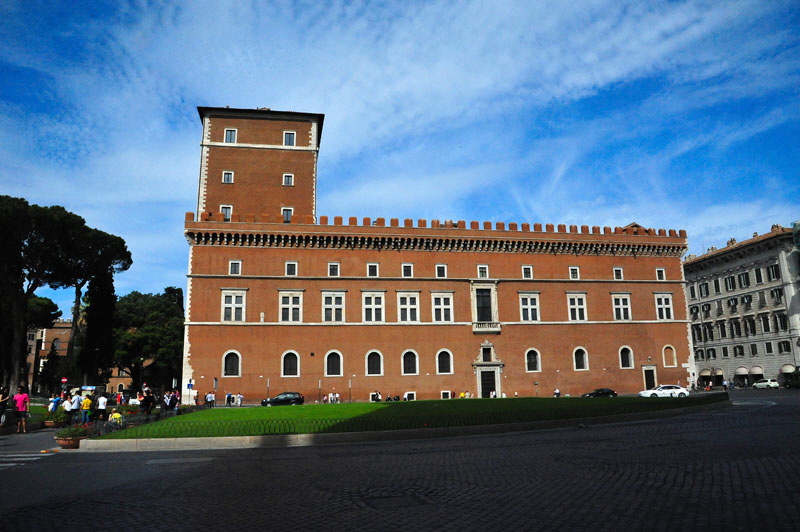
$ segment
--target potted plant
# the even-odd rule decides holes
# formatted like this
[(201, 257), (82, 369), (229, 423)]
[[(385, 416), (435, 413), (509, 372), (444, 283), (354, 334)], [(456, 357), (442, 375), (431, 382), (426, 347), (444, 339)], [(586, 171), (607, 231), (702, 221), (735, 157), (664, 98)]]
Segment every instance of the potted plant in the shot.
[(62, 410), (58, 410), (54, 412), (49, 412), (44, 416), (43, 421), (45, 427), (64, 427), (69, 421), (72, 415)]
[(75, 449), (79, 448), (80, 440), (89, 436), (89, 431), (87, 427), (79, 425), (78, 426), (63, 428), (55, 433), (55, 440), (61, 448), (68, 449)]

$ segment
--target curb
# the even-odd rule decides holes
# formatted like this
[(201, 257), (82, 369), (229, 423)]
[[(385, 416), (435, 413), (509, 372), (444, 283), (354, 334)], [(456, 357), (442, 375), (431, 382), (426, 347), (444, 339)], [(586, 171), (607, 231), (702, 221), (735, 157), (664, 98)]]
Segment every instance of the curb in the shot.
[(440, 428), (363, 432), (221, 437), (97, 440), (93, 439), (82, 440), (80, 448), (71, 452), (120, 452), (231, 449), (304, 447), (336, 444), (393, 441), (496, 434), (575, 427), (585, 428), (594, 425), (602, 425), (667, 418), (725, 408), (732, 404), (729, 399), (720, 402), (653, 412), (626, 414), (587, 418), (579, 418), (534, 422)]

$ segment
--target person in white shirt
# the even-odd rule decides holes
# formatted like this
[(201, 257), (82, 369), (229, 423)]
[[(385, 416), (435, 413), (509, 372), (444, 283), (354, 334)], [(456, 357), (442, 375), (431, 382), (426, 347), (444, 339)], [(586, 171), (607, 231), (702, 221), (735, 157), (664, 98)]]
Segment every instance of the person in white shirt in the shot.
[(104, 422), (107, 418), (107, 409), (106, 411), (107, 403), (107, 398), (104, 392), (98, 397), (97, 402), (97, 419)]

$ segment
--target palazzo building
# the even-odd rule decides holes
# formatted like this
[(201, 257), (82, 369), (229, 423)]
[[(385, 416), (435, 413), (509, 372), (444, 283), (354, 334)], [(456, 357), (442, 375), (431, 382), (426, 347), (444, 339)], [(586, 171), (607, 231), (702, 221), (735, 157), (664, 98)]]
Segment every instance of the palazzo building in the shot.
[(791, 373), (800, 365), (800, 298), (800, 253), (794, 245), (792, 229), (773, 224), (770, 232), (741, 242), (731, 239), (723, 249), (712, 248), (702, 256), (688, 256), (684, 266), (688, 289), (688, 301), (697, 377), (702, 384), (709, 381), (720, 386), (724, 379), (744, 387), (761, 378), (776, 378), (782, 383), (783, 375)]
[(555, 388), (573, 396), (603, 386), (628, 394), (663, 382), (688, 384), (692, 370), (681, 258), (687, 249), (685, 231), (645, 228), (635, 224), (617, 228), (450, 220), (423, 220), (316, 216), (317, 162), (325, 115), (271, 110), (199, 107), (202, 129), (200, 171), (196, 212), (186, 213), (185, 236), (190, 246), (183, 374), (184, 402), (209, 392), (243, 394), (247, 403), (285, 391), (298, 391), (311, 403), (330, 393), (338, 393), (342, 401), (369, 401), (375, 393), (412, 399), (450, 398), (467, 392), (476, 397), (551, 396)]

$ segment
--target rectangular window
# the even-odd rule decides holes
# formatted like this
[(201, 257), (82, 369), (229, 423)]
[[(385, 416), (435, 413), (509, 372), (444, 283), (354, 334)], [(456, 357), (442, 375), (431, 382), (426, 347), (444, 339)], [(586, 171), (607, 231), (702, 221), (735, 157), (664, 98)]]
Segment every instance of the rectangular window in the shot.
[(288, 174), (283, 174), (282, 179), (282, 185), (285, 186), (290, 186), (288, 187), (294, 186), (294, 174), (290, 174), (286, 173)]
[(447, 276), (447, 265), (442, 264), (438, 264), (437, 266), (436, 264), (436, 277), (439, 278), (446, 278)]
[(409, 263), (406, 263), (402, 264), (402, 277), (406, 278), (410, 278), (413, 277), (413, 264)]
[(760, 316), (760, 319), (762, 328), (762, 332), (765, 333), (770, 332), (770, 322), (769, 315), (765, 314), (764, 314)]
[(721, 293), (720, 282), (718, 278), (717, 278), (713, 280), (715, 294), (719, 294)]
[(724, 278), (725, 286), (726, 291), (732, 291), (736, 289), (736, 285), (735, 278), (734, 276), (728, 276)]
[(222, 183), (227, 184), (232, 184), (234, 181), (234, 172), (230, 171), (223, 171), (222, 174)]
[(294, 261), (286, 261), (285, 264), (285, 276), (297, 276), (298, 272), (298, 263)]
[(223, 220), (223, 221), (228, 222), (231, 220), (232, 213), (232, 209), (233, 209), (232, 205), (221, 205), (220, 208), (220, 213), (222, 214)]
[(280, 322), (302, 322), (302, 292), (280, 292)]
[(572, 280), (579, 280), (580, 276), (579, 267), (570, 267), (569, 270), (569, 278)]
[(283, 219), (283, 223), (291, 223), (291, 221), (293, 213), (293, 208), (287, 208), (282, 208), (281, 212)]
[(222, 321), (232, 321), (241, 322), (245, 320), (246, 291), (232, 290), (224, 290), (222, 293)]
[(330, 262), (332, 263), (328, 263), (328, 277), (339, 277), (340, 273), (340, 264), (335, 262)]
[(476, 304), (476, 313), (478, 322), (493, 322), (493, 317), (491, 295), (491, 289), (485, 288), (479, 288), (475, 290)]
[(523, 266), (522, 267), (522, 278), (525, 279), (533, 279), (533, 267), (530, 265), (525, 265)]
[(729, 358), (729, 352), (728, 347), (722, 347), (722, 357), (725, 358)]
[(656, 268), (656, 278), (658, 281), (662, 281), (666, 280), (665, 269), (661, 268)]
[(489, 276), (489, 269), (488, 265), (478, 265), (477, 268), (477, 272), (478, 278), (488, 278)]
[(698, 285), (700, 297), (708, 297), (709, 295), (709, 287), (707, 282), (703, 282)]
[(379, 275), (379, 264), (377, 263), (367, 263), (367, 277), (378, 277)]
[(381, 292), (364, 292), (362, 295), (362, 321), (372, 323), (380, 323), (384, 322), (384, 294)]
[(754, 270), (755, 278), (756, 283), (759, 284), (763, 282), (763, 280), (762, 271), (760, 267), (756, 267)]
[(690, 291), (690, 299), (695, 299), (696, 297), (696, 290), (694, 285), (690, 285), (689, 287)]
[(765, 353), (769, 355), (769, 354), (773, 354), (773, 346), (771, 342), (766, 342), (765, 345)]
[(772, 281), (780, 279), (780, 272), (779, 267), (776, 263), (767, 267), (767, 280)]
[(322, 300), (323, 304), (322, 313), (322, 318), (323, 322), (344, 322), (345, 308), (345, 294), (341, 292), (322, 292)]
[(750, 286), (750, 283), (749, 272), (743, 272), (738, 274), (738, 279), (740, 288), (746, 288)]
[(234, 260), (236, 261), (229, 261), (229, 275), (240, 275), (241, 273), (241, 269), (242, 261), (238, 260)]
[(630, 296), (626, 294), (614, 294), (612, 298), (614, 314), (614, 320), (619, 321), (630, 320)]
[(432, 304), (433, 322), (453, 322), (453, 295), (449, 293), (432, 293)]
[(585, 294), (568, 294), (568, 299), (569, 321), (587, 321), (586, 304), (586, 298)]
[(237, 141), (237, 130), (235, 129), (227, 129), (227, 127), (224, 131), (224, 142), (227, 143), (236, 143)]
[(538, 311), (539, 307), (538, 294), (519, 293), (520, 301), (520, 320), (524, 322), (534, 322), (539, 321), (539, 313)]
[(758, 351), (757, 344), (753, 343), (754, 344), (750, 344), (750, 353), (751, 357), (754, 357), (758, 355)]
[(717, 322), (717, 326), (720, 339), (721, 338), (726, 338), (727, 336), (727, 330), (726, 323), (723, 321), (719, 321), (721, 322)]
[(618, 268), (613, 268), (613, 276), (614, 280), (623, 280), (623, 268), (617, 267)]
[(284, 131), (283, 137), (284, 139), (284, 146), (295, 146), (296, 136), (296, 132), (292, 131)]
[(418, 322), (419, 308), (419, 297), (417, 293), (401, 293), (403, 292), (397, 294), (398, 300), (398, 322)]
[(672, 301), (672, 294), (656, 294), (655, 299), (656, 301), (657, 317), (658, 320), (673, 320)]

